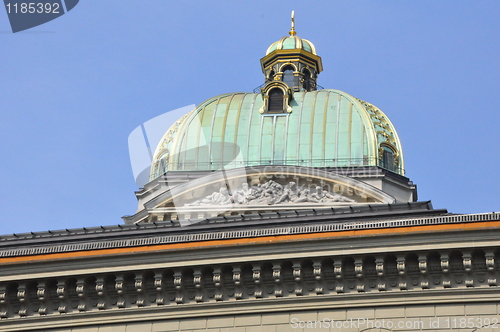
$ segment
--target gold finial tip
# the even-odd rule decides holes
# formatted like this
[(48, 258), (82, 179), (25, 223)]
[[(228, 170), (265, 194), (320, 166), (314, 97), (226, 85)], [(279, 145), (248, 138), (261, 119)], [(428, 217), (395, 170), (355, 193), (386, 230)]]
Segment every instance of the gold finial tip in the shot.
[(290, 36), (294, 36), (296, 35), (295, 28), (294, 15), (294, 11), (292, 11), (291, 16), (291, 28), (290, 33), (289, 31)]

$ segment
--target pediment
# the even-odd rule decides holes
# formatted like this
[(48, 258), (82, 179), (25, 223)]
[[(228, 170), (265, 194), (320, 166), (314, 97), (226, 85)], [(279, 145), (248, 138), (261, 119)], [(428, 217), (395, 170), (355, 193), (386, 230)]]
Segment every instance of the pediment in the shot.
[(394, 197), (364, 182), (339, 174), (307, 167), (285, 166), (260, 166), (231, 169), (224, 171), (217, 171), (172, 187), (165, 185), (160, 194), (144, 205), (149, 214), (165, 215), (173, 219), (198, 219), (222, 215), (269, 212), (273, 211), (307, 209), (318, 207), (333, 207), (366, 204), (390, 204), (395, 202)]

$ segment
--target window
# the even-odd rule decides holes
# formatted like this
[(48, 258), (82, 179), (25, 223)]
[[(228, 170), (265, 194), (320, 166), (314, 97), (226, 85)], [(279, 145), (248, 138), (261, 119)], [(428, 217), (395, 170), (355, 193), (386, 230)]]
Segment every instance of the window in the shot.
[(277, 113), (286, 114), (292, 112), (292, 108), (289, 104), (289, 101), (293, 99), (293, 93), (291, 88), (287, 84), (279, 80), (275, 80), (267, 83), (265, 85), (261, 90), (261, 95), (264, 101), (258, 112), (262, 114), (266, 113), (279, 114)]
[(283, 70), (283, 74), (282, 81), (292, 88), (295, 86), (296, 86), (295, 81), (294, 72), (294, 68), (291, 66), (286, 66)]
[(161, 159), (160, 160), (159, 171), (159, 175), (166, 173), (167, 164), (165, 159), (163, 158)]
[(311, 89), (311, 82), (310, 77), (311, 79), (311, 75), (309, 71), (310, 70), (305, 69), (303, 73), (303, 87), (306, 91), (310, 91)]
[(283, 103), (284, 97), (283, 99), (284, 94), (282, 90), (279, 88), (273, 88), (269, 93), (269, 95), (268, 112), (272, 112), (274, 113), (279, 112), (283, 112)]
[(274, 79), (275, 74), (274, 70), (271, 70), (270, 75), (269, 73), (268, 81), (273, 81)]
[(394, 156), (394, 151), (390, 148), (386, 146), (382, 146), (383, 151), (382, 156), (382, 167), (391, 171), (396, 171), (396, 168)]

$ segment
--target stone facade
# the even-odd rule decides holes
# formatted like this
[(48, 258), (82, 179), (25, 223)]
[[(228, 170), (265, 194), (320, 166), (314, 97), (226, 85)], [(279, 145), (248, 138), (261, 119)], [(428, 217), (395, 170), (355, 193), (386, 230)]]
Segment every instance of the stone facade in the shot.
[[(301, 215), (310, 221), (305, 226), (299, 216), (289, 217), (285, 225), (271, 227), (259, 236), (248, 237), (249, 231), (262, 229), (261, 223), (266, 220), (224, 223), (198, 226), (189, 233), (186, 228), (151, 224), (143, 229), (127, 228), (87, 229), (87, 235), (81, 236), (77, 230), (72, 230), (73, 234), (59, 235), (58, 246), (52, 246), (47, 240), (45, 254), (19, 255), (19, 250), (30, 247), (48, 234), (17, 235), (17, 239), (2, 238), (0, 281), (0, 331), (316, 331), (385, 331), (380, 324), (389, 324), (396, 331), (443, 331), (453, 327), (458, 331), (493, 331), (498, 318), (497, 305), (500, 290), (497, 285), (500, 263), (498, 239), (500, 217), (497, 213), (470, 215), (450, 215), (414, 204), (413, 211), (398, 204), (376, 213), (376, 218), (361, 217), (362, 211), (343, 216), (316, 212), (315, 216)], [(80, 250), (79, 243), (94, 242), (96, 246), (112, 234), (118, 237), (112, 241), (144, 240), (147, 246), (128, 246)], [(172, 231), (188, 234), (226, 234), (215, 240), (196, 241), (190, 238), (163, 244), (157, 239)], [(475, 328), (462, 328), (464, 320)], [(479, 322), (491, 326), (477, 330)], [(158, 237), (147, 236), (148, 229)], [(241, 234), (230, 233), (239, 228)]]

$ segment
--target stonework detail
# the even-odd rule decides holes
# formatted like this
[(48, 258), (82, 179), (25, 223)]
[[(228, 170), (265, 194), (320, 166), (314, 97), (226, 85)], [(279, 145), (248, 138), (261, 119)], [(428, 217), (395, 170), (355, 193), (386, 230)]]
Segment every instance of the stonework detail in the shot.
[(231, 194), (226, 187), (222, 187), (218, 190), (203, 198), (187, 204), (184, 206), (202, 206), (225, 205), (235, 204), (244, 205), (270, 205), (287, 204), (310, 203), (325, 203), (344, 202), (351, 203), (356, 201), (341, 195), (324, 190), (321, 186), (317, 185), (313, 190), (306, 188), (301, 188), (294, 182), (283, 185), (273, 180), (270, 180), (264, 183), (251, 186), (247, 183), (243, 183), (241, 188), (234, 190)]
[(9, 320), (18, 318), (104, 311), (115, 309), (127, 310), (140, 308), (183, 305), (192, 305), (230, 301), (243, 302), (266, 298), (284, 298), (344, 294), (419, 291), (454, 289), (471, 289), (497, 286), (496, 280), (500, 269), (493, 251), (478, 249), (468, 252), (458, 250), (398, 253), (379, 256), (365, 255), (303, 258), (299, 260), (283, 260), (251, 262), (244, 264), (226, 264), (220, 265), (134, 271), (123, 273), (112, 273), (74, 277), (62, 277), (43, 280), (28, 280), (0, 283), (0, 318)]

